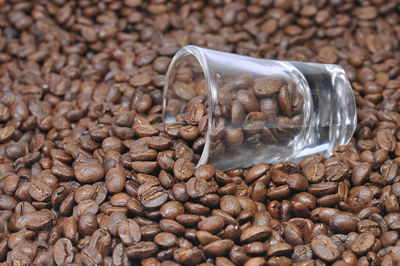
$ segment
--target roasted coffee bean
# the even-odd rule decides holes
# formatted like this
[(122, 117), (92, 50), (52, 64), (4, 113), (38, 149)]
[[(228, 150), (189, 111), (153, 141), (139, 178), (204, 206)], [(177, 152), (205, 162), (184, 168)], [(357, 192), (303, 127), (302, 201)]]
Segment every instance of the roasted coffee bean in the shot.
[(333, 215), (330, 220), (329, 223), (333, 230), (338, 233), (348, 233), (356, 231), (357, 224), (357, 220), (349, 214), (343, 213), (344, 214), (338, 213), (340, 214)]
[(284, 79), (280, 78), (260, 78), (255, 80), (254, 88), (254, 92), (257, 96), (262, 97), (267, 97), (272, 95), (278, 92), (282, 87), (286, 85), (286, 81)]
[(332, 239), (325, 235), (319, 235), (314, 237), (311, 243), (311, 247), (315, 255), (322, 260), (331, 263), (338, 259), (340, 255), (340, 253), (337, 246), (332, 240)]
[(98, 181), (104, 177), (105, 172), (102, 166), (98, 163), (85, 163), (78, 165), (75, 169), (75, 175), (77, 179), (81, 182), (86, 183), (93, 183)]
[(268, 248), (267, 255), (270, 256), (290, 256), (291, 252), (292, 254), (293, 247), (288, 244), (284, 242), (279, 242), (274, 244), (273, 244)]
[(179, 158), (175, 163), (173, 169), (174, 174), (176, 178), (182, 181), (184, 181), (191, 177), (193, 175), (195, 164), (190, 161), (184, 158)]
[(212, 216), (208, 217), (198, 223), (198, 227), (200, 230), (207, 231), (214, 234), (218, 233), (223, 227), (224, 225), (224, 220), (219, 216)]
[(256, 241), (264, 239), (270, 235), (271, 233), (271, 228), (270, 228), (266, 226), (251, 226), (253, 227), (249, 227), (243, 230), (240, 236), (240, 241), (244, 243), (247, 243)]
[(310, 163), (308, 166), (307, 164), (303, 170), (303, 172), (305, 176), (310, 183), (316, 183), (321, 182), (325, 173), (325, 168), (324, 164), (320, 163)]
[(200, 249), (195, 247), (196, 248), (178, 248), (174, 250), (173, 255), (174, 260), (178, 263), (180, 263), (186, 265), (197, 265), (201, 262), (203, 258), (203, 254), (201, 250)]
[(29, 195), (34, 199), (38, 201), (46, 201), (51, 198), (52, 192), (53, 192), (51, 187), (43, 182), (34, 182), (36, 183), (32, 183), (29, 189)]
[(156, 254), (158, 250), (158, 248), (156, 244), (152, 242), (144, 241), (140, 241), (142, 242), (138, 242), (127, 248), (126, 252), (128, 257), (132, 259), (141, 259), (150, 257)]
[(211, 243), (205, 246), (203, 250), (206, 256), (216, 257), (219, 256), (223, 256), (227, 254), (230, 250), (233, 247), (234, 243), (232, 240), (228, 239), (223, 239), (225, 240), (218, 240)]
[(83, 214), (79, 216), (78, 223), (78, 227), (80, 234), (86, 235), (90, 235), (97, 229), (98, 223), (95, 215), (91, 213), (86, 213), (88, 214)]
[(134, 220), (130, 219), (126, 219), (119, 224), (118, 230), (118, 234), (122, 242), (126, 245), (130, 245), (141, 240), (141, 231), (139, 226)]
[(359, 255), (363, 255), (367, 253), (373, 246), (375, 241), (375, 237), (373, 234), (369, 233), (362, 233), (355, 238), (351, 246), (351, 250), (354, 254)]
[(111, 168), (107, 173), (105, 177), (105, 182), (107, 189), (110, 193), (117, 193), (122, 192), (123, 189), (126, 181), (126, 178), (124, 173), (121, 169), (117, 168)]
[(156, 208), (162, 206), (168, 199), (168, 193), (162, 187), (158, 182), (153, 181), (145, 183), (138, 188), (138, 198), (143, 206), (150, 209)]
[(171, 247), (177, 244), (178, 240), (176, 236), (174, 234), (166, 232), (162, 232), (162, 233), (157, 234), (154, 239), (154, 242), (158, 245), (164, 247)]
[(68, 264), (73, 262), (74, 257), (74, 253), (73, 246), (70, 240), (66, 238), (62, 238), (58, 239), (54, 246), (54, 261), (58, 264)]
[(208, 191), (208, 185), (205, 179), (197, 177), (193, 177), (187, 181), (186, 184), (186, 190), (188, 194), (191, 198), (198, 199), (204, 196)]

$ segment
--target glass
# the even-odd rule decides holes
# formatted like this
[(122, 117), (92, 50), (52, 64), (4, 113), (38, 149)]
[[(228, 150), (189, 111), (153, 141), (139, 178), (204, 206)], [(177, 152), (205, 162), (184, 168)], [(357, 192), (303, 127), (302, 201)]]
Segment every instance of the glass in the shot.
[(334, 146), (347, 143), (353, 135), (356, 125), (356, 107), (353, 92), (344, 70), (338, 65), (268, 60), (248, 57), (192, 46), (185, 46), (176, 53), (168, 69), (163, 95), (163, 121), (170, 126), (167, 130), (174, 130), (180, 134), (197, 154), (198, 165), (208, 163), (221, 170), (249, 167), (262, 162), (272, 163), (289, 160), (297, 160), (313, 153), (318, 153), (329, 157)]

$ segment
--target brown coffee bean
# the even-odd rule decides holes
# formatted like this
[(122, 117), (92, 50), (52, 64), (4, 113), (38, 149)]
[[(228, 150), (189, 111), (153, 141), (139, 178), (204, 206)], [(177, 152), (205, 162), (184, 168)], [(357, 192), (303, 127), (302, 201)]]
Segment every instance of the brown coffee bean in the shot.
[(176, 235), (183, 235), (185, 230), (184, 226), (173, 220), (169, 219), (162, 219), (159, 224), (161, 229), (166, 232), (169, 232)]
[(393, 246), (397, 241), (399, 238), (399, 233), (394, 231), (390, 231), (383, 233), (380, 238), (380, 241), (383, 247)]
[(337, 246), (332, 240), (332, 239), (325, 235), (318, 235), (313, 238), (311, 242), (311, 246), (312, 250), (317, 257), (324, 261), (329, 262), (333, 262), (339, 258), (340, 254), (340, 253)]
[(184, 214), (184, 208), (182, 204), (180, 202), (176, 201), (170, 201), (166, 203), (160, 208), (160, 213), (163, 218), (172, 219), (174, 219), (178, 217), (179, 216)]
[(224, 220), (219, 216), (211, 216), (204, 219), (198, 223), (198, 227), (200, 230), (207, 231), (214, 234), (218, 233), (223, 227), (224, 225)]
[(123, 189), (126, 181), (126, 177), (124, 173), (121, 169), (117, 168), (111, 168), (107, 173), (105, 177), (105, 184), (107, 188), (107, 190), (111, 193), (117, 193), (122, 192)]
[(325, 173), (325, 168), (324, 164), (320, 163), (312, 163), (309, 165), (305, 166), (305, 169), (304, 167), (303, 172), (305, 176), (310, 183), (317, 183), (321, 182)]
[(139, 226), (134, 220), (130, 219), (126, 219), (119, 224), (118, 230), (118, 234), (122, 242), (126, 245), (130, 245), (137, 242), (141, 240), (141, 230)]
[(186, 183), (186, 190), (188, 194), (191, 198), (198, 199), (204, 196), (208, 191), (208, 185), (205, 179), (203, 178), (195, 177), (191, 177)]
[(178, 179), (182, 181), (184, 181), (190, 178), (193, 174), (195, 165), (190, 161), (184, 158), (179, 158), (175, 163), (173, 168), (174, 176)]
[(66, 238), (61, 238), (56, 241), (56, 242), (54, 246), (54, 260), (58, 265), (63, 264), (68, 264), (73, 262), (74, 256), (73, 246), (70, 240)]
[(129, 258), (132, 259), (141, 259), (150, 257), (156, 254), (158, 250), (158, 248), (156, 244), (152, 242), (146, 241), (142, 241), (134, 244), (126, 249), (126, 253)]
[(356, 229), (357, 223), (356, 219), (349, 214), (344, 213), (342, 214), (338, 213), (340, 214), (333, 215), (331, 218), (329, 223), (333, 230), (338, 233), (345, 233), (354, 232)]
[(15, 131), (15, 128), (12, 126), (7, 126), (0, 129), (0, 143), (4, 143), (8, 141), (13, 135)]
[(324, 183), (312, 184), (309, 186), (308, 191), (312, 194), (316, 196), (322, 196), (336, 192), (338, 188), (338, 184), (335, 182), (322, 182)]
[(38, 201), (45, 201), (49, 200), (53, 192), (51, 187), (43, 182), (34, 182), (36, 183), (32, 183), (29, 189), (29, 195), (34, 199)]
[(359, 255), (361, 255), (365, 254), (371, 249), (374, 244), (375, 240), (375, 236), (373, 234), (369, 233), (362, 233), (355, 238), (351, 246), (351, 250), (354, 254)]
[(256, 96), (261, 97), (267, 97), (272, 95), (278, 92), (282, 87), (286, 85), (286, 81), (282, 78), (277, 77), (279, 78), (260, 78), (255, 80), (254, 88), (254, 92)]
[(145, 183), (139, 187), (137, 192), (138, 194), (138, 198), (141, 203), (145, 208), (152, 209), (157, 208), (163, 205), (168, 199), (168, 194), (157, 181), (151, 181), (146, 183)]
[(362, 163), (358, 166), (354, 167), (352, 174), (352, 183), (355, 185), (361, 185), (368, 181), (368, 178), (370, 173), (372, 169), (372, 167), (370, 163), (365, 162), (363, 163)]
[(209, 256), (213, 257), (222, 256), (226, 255), (234, 245), (234, 243), (232, 240), (228, 239), (223, 239), (225, 240), (218, 240), (211, 243), (207, 245), (203, 248), (203, 250), (206, 256)]
[(98, 181), (104, 177), (105, 172), (103, 167), (98, 163), (84, 163), (77, 166), (74, 173), (76, 177), (80, 182), (87, 183), (93, 183)]
[(284, 224), (283, 222), (284, 230), (283, 236), (285, 240), (285, 241), (292, 245), (293, 246), (301, 245), (304, 243), (302, 238), (302, 234), (300, 229), (296, 224), (289, 222), (285, 222)]
[(306, 261), (311, 260), (313, 256), (313, 252), (310, 245), (298, 245), (294, 247), (293, 252), (291, 258), (296, 262), (302, 262)]
[(236, 197), (229, 195), (225, 195), (227, 196), (223, 196), (220, 201), (220, 209), (231, 215), (234, 217), (238, 215), (239, 214), (241, 210), (241, 206), (240, 203)]
[(273, 244), (268, 248), (267, 255), (270, 256), (290, 256), (293, 250), (293, 247), (288, 244), (284, 242), (280, 242)]
[(26, 219), (26, 226), (28, 229), (35, 230), (42, 229), (49, 226), (55, 221), (56, 217), (55, 213), (52, 211), (48, 209), (43, 209), (32, 213), (26, 214), (28, 219)]
[(261, 240), (267, 237), (271, 234), (271, 228), (266, 226), (252, 226), (243, 230), (240, 237), (240, 241), (243, 243), (248, 243), (256, 241)]
[(286, 182), (289, 186), (292, 189), (296, 190), (303, 191), (307, 190), (308, 186), (308, 182), (306, 178), (303, 175), (299, 174), (291, 174), (293, 175), (289, 175), (286, 179)]
[(253, 94), (248, 91), (244, 90), (239, 90), (237, 93), (237, 99), (243, 106), (246, 112), (254, 112), (259, 110), (259, 103), (257, 99)]
[[(249, 3), (230, 1), (187, 2), (127, 0), (75, 5), (64, 1), (45, 3), (0, 0), (2, 35), (0, 42), (1, 79), (0, 128), (0, 261), (12, 265), (72, 264), (81, 265), (126, 265), (130, 264), (159, 265), (395, 265), (399, 262), (400, 197), (399, 173), (400, 153), (399, 106), (399, 56), (394, 48), (398, 41), (398, 7), (391, 1), (368, 1), (359, 5), (349, 1), (253, 1)], [(216, 74), (212, 77), (218, 92), (215, 99), (208, 98), (209, 85), (195, 56), (183, 57), (171, 74), (176, 77), (167, 93), (168, 100), (164, 111), (162, 89), (168, 67), (174, 54), (186, 43), (252, 57), (338, 64), (345, 69), (352, 86), (357, 105), (357, 128), (350, 144), (336, 146), (330, 159), (316, 153), (306, 157), (299, 164), (284, 162), (270, 166), (263, 163), (243, 169), (228, 162), (234, 154), (250, 157), (265, 147), (282, 149), (297, 139), (309, 104), (290, 78), (291, 71), (282, 76), (279, 67), (264, 74), (236, 73), (230, 76)], [(322, 83), (316, 77), (319, 73), (290, 62), (305, 76), (315, 102), (320, 95), (314, 91)], [(210, 152), (207, 163), (195, 169), (206, 147)], [(163, 111), (177, 122), (167, 125), (163, 123)], [(239, 169), (222, 172), (222, 163)]]
[(158, 245), (164, 247), (171, 247), (177, 244), (177, 237), (171, 233), (166, 232), (162, 232), (162, 233), (157, 234), (154, 239), (154, 242)]
[(176, 262), (181, 263), (185, 265), (197, 265), (202, 261), (203, 257), (203, 252), (199, 249), (195, 247), (196, 248), (179, 248), (175, 249), (173, 253), (173, 257)]
[(91, 213), (86, 213), (88, 214), (83, 214), (79, 216), (78, 223), (78, 227), (80, 234), (87, 235), (91, 235), (97, 229), (98, 223), (95, 215)]
[(389, 152), (393, 152), (396, 148), (396, 141), (393, 134), (392, 134), (387, 130), (379, 130), (376, 134), (376, 140), (379, 147)]

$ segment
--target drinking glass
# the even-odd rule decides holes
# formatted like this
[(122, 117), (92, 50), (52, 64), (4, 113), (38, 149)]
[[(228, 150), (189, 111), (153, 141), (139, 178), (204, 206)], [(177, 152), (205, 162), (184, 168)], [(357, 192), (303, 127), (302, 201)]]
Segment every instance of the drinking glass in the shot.
[(186, 129), (181, 134), (198, 154), (198, 165), (208, 163), (221, 170), (249, 167), (262, 162), (271, 163), (290, 160), (297, 160), (313, 153), (318, 153), (329, 157), (335, 145), (346, 144), (353, 135), (356, 125), (356, 106), (351, 86), (343, 68), (338, 65), (270, 60), (243, 56), (189, 45), (180, 49), (172, 60), (167, 73), (163, 94), (163, 121), (176, 127)]

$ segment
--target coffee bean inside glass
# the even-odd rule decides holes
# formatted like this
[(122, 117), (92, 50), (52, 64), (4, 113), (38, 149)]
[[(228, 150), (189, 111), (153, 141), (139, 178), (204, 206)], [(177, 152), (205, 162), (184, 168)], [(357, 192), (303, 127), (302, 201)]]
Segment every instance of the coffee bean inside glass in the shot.
[(334, 146), (348, 143), (354, 133), (356, 125), (356, 104), (350, 83), (342, 67), (337, 65), (269, 60), (249, 57), (192, 46), (185, 46), (176, 53), (168, 69), (163, 94), (163, 120), (166, 124), (165, 129), (190, 142), (194, 151), (198, 154), (198, 165), (208, 163), (221, 170), (249, 167), (262, 162), (273, 163), (285, 160), (298, 160), (310, 154), (317, 153), (327, 156), (331, 155)]

